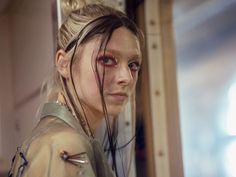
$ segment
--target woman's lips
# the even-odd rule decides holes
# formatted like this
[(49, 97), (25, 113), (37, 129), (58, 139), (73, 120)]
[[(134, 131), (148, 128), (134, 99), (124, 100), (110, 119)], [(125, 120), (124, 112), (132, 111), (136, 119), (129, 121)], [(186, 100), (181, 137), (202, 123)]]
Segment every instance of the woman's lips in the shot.
[(121, 92), (117, 92), (115, 93), (111, 93), (107, 95), (111, 96), (115, 101), (119, 102), (123, 102), (128, 98), (128, 94), (126, 93)]

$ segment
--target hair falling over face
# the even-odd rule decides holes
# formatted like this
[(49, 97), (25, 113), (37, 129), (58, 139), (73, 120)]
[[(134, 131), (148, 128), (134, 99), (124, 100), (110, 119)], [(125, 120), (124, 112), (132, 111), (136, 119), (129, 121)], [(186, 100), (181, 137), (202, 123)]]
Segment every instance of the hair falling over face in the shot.
[[(97, 52), (93, 52), (97, 55), (100, 51), (106, 53), (106, 48), (113, 33), (117, 28), (124, 27), (137, 37), (140, 44), (142, 37), (141, 33), (134, 23), (121, 12), (105, 6), (96, 4), (91, 4), (84, 7), (71, 13), (60, 29), (58, 36), (58, 50), (63, 49), (70, 57), (70, 78), (72, 86), (72, 91), (64, 78), (57, 72), (55, 78), (60, 78), (60, 81), (54, 81), (55, 85), (52, 87), (59, 87), (65, 99), (66, 104), (80, 122), (82, 127), (88, 136), (93, 137), (93, 132), (81, 100), (76, 89), (76, 85), (73, 74), (73, 66), (76, 60), (80, 60), (77, 57), (78, 48), (96, 36), (101, 36), (100, 41), (100, 45)], [(104, 66), (102, 72), (98, 72), (98, 65), (97, 60), (99, 56), (95, 56), (95, 61), (94, 75), (95, 75), (100, 95), (103, 113), (106, 125), (106, 136), (104, 136), (104, 149), (107, 154), (111, 156), (112, 162), (112, 167), (117, 177), (119, 176), (117, 166), (116, 153), (134, 141), (135, 135), (126, 144), (118, 145), (117, 137), (118, 135), (118, 119), (114, 118), (110, 120), (110, 116), (108, 112), (107, 105), (104, 95), (104, 82), (106, 75), (106, 69)], [(124, 169), (122, 169), (122, 176), (126, 177), (127, 175)], [(133, 114), (134, 112), (134, 105), (133, 103)], [(125, 168), (122, 163), (122, 168)], [(53, 89), (51, 89), (52, 93)]]

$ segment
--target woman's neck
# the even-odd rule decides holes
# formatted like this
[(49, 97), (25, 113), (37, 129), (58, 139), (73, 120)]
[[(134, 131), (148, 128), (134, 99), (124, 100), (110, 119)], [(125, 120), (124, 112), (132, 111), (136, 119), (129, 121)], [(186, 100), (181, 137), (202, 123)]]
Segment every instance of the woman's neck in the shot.
[[(79, 105), (77, 107), (77, 109), (82, 117), (86, 122), (86, 119), (88, 123), (92, 134), (94, 134), (94, 133), (101, 123), (102, 120), (104, 116), (103, 113), (100, 112), (96, 110), (92, 109), (86, 105), (82, 103), (78, 103), (75, 105)], [(76, 110), (76, 108), (69, 108), (73, 106), (72, 105), (68, 105), (64, 96), (63, 93), (59, 93), (57, 99), (57, 101), (63, 105), (66, 105), (72, 113), (77, 119), (80, 119), (75, 112)]]

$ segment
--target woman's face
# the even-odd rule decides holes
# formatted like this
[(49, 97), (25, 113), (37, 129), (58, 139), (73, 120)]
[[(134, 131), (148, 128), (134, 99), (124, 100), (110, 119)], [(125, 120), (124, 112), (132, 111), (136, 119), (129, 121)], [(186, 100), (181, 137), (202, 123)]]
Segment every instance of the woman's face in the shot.
[(124, 27), (120, 27), (114, 31), (108, 43), (105, 52), (103, 49), (99, 52), (100, 42), (100, 37), (98, 36), (92, 39), (86, 43), (81, 46), (77, 55), (73, 67), (73, 77), (75, 84), (76, 90), (85, 110), (91, 112), (95, 115), (99, 116), (103, 116), (103, 110), (100, 92), (99, 91), (98, 77), (96, 73), (96, 66), (97, 64), (98, 73), (101, 81), (102, 80), (104, 71), (104, 84), (103, 88), (104, 98), (107, 107), (107, 111), (109, 115), (118, 115), (122, 110), (135, 88), (136, 83), (138, 76), (138, 71), (140, 67), (141, 63), (141, 54), (139, 42), (137, 38), (134, 34)]

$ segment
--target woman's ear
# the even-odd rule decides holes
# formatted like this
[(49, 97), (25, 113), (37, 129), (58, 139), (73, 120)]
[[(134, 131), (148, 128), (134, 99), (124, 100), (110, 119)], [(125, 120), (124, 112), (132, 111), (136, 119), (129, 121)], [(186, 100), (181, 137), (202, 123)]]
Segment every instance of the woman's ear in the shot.
[(64, 78), (69, 79), (70, 71), (70, 60), (66, 54), (67, 53), (63, 50), (61, 49), (56, 52), (55, 60), (55, 64), (58, 71)]

